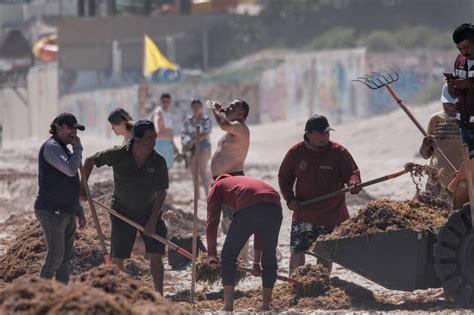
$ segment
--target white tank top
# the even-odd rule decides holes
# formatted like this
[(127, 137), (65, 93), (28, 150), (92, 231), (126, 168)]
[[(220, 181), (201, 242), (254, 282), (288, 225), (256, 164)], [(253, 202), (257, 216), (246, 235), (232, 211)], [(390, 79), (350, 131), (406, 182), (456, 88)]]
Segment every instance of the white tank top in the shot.
[(161, 106), (156, 109), (156, 114), (161, 113), (163, 118), (164, 127), (168, 129), (172, 129), (173, 127), (173, 115), (170, 113), (166, 111), (165, 111)]

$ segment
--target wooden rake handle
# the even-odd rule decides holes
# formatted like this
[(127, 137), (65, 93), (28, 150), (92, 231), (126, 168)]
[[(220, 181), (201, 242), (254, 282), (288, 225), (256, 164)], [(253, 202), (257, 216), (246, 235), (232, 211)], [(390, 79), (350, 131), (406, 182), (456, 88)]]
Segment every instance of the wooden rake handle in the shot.
[(194, 196), (193, 227), (192, 250), (192, 268), (191, 297), (191, 303), (194, 304), (195, 293), (196, 277), (197, 246), (197, 226), (199, 198), (199, 192), (200, 188), (199, 181), (199, 173), (200, 163), (199, 161), (200, 157), (200, 124), (195, 127), (195, 146), (194, 159)]
[(82, 163), (80, 165), (80, 171), (83, 188), (86, 194), (89, 206), (92, 216), (98, 235), (99, 239), (99, 243), (104, 257), (104, 261), (107, 267), (110, 265), (110, 259), (105, 242), (105, 240), (100, 224), (94, 204), (91, 197), (89, 187), (87, 181)]
[[(403, 103), (400, 97), (399, 96), (393, 89), (389, 84), (385, 85), (385, 86), (397, 103), (407, 115), (423, 135), (424, 137), (428, 136), (427, 132), (426, 131), (421, 125), (411, 112)], [(438, 153), (447, 163), (453, 172), (457, 172), (457, 169), (442, 150), (434, 143), (433, 142), (433, 147)]]

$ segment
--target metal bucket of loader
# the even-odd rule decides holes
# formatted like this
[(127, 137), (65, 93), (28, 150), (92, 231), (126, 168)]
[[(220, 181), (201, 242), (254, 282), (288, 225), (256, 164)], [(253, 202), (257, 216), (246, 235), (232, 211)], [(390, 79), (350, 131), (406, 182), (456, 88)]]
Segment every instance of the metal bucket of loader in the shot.
[(371, 234), (356, 237), (317, 241), (313, 249), (314, 255), (334, 262), (388, 289), (408, 291), (413, 291), (419, 289), (436, 288), (441, 286), (434, 270), (433, 246), (436, 241), (436, 234), (429, 230), (417, 231), (405, 229), (394, 231)]

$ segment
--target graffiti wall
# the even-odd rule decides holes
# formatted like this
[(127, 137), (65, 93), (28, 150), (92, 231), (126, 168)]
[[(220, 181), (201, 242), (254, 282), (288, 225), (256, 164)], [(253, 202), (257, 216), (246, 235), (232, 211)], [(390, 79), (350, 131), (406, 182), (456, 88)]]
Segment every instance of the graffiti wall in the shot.
[[(399, 80), (392, 85), (404, 102), (411, 105), (423, 103), (434, 100), (439, 99), (441, 92), (441, 88), (445, 81), (443, 74), (445, 72), (452, 72), (453, 64), (458, 52), (454, 51), (426, 51), (402, 52), (391, 54), (367, 54), (367, 73), (379, 70), (389, 66), (395, 69), (399, 75)], [(370, 91), (370, 114), (381, 114), (399, 108), (390, 95), (385, 89)]]
[(90, 92), (66, 95), (60, 98), (60, 104), (61, 110), (74, 113), (79, 121), (84, 122), (87, 128), (89, 134), (100, 136), (110, 137), (112, 133), (110, 126), (107, 121), (107, 117), (111, 110), (117, 107), (123, 107), (131, 114), (133, 118), (140, 118), (137, 93), (137, 86), (132, 86), (126, 88), (98, 90)]
[(302, 119), (318, 113), (327, 115), (339, 121), (349, 117), (366, 115), (369, 108), (367, 91), (360, 87), (354, 86), (351, 80), (364, 73), (366, 56), (365, 49), (349, 49), (351, 50), (329, 51), (289, 55), (279, 67), (264, 72), (259, 82), (259, 102), (261, 121), (270, 121), (282, 119)]
[[(397, 105), (385, 89), (371, 90), (363, 85), (352, 80), (365, 74), (387, 66), (395, 68), (399, 73), (401, 79), (392, 86), (408, 104), (428, 101), (438, 98), (443, 81), (442, 73), (449, 70), (456, 54), (451, 52), (434, 52), (408, 55), (398, 54), (367, 54), (364, 48), (355, 49), (286, 54), (276, 64), (251, 76), (239, 78), (238, 72), (227, 74), (231, 79), (222, 79), (211, 82), (203, 78), (172, 84), (155, 84), (147, 86), (147, 100), (143, 101), (139, 94), (140, 86), (132, 85), (127, 87), (64, 95), (60, 99), (60, 109), (73, 112), (88, 126), (88, 130), (100, 136), (108, 136), (112, 134), (107, 122), (107, 115), (114, 107), (124, 107), (137, 119), (150, 117), (150, 113), (158, 102), (161, 93), (167, 92), (172, 94), (176, 120), (175, 131), (179, 132), (183, 121), (190, 115), (190, 99), (199, 98), (204, 102), (208, 99), (220, 101), (224, 106), (236, 98), (245, 99), (251, 106), (248, 122), (255, 123), (289, 119), (304, 121), (310, 116), (317, 113), (326, 115), (335, 123), (382, 113), (395, 109)], [(239, 71), (247, 66), (242, 62), (239, 66)]]
[(208, 99), (220, 101), (224, 105), (238, 98), (243, 99), (250, 104), (249, 123), (291, 119), (305, 120), (310, 115), (321, 113), (338, 120), (348, 117), (366, 115), (367, 92), (363, 87), (359, 90), (352, 87), (350, 79), (364, 72), (365, 62), (365, 49), (351, 49), (351, 50), (331, 51), (288, 55), (277, 67), (263, 72), (257, 77), (240, 81), (222, 82), (183, 83), (167, 85), (154, 84), (149, 87), (150, 97), (145, 109), (140, 106), (138, 100), (138, 85), (123, 88), (98, 90), (92, 92), (63, 95), (60, 101), (62, 110), (75, 112), (92, 133), (103, 136), (109, 136), (111, 132), (106, 119), (109, 112), (116, 107), (123, 107), (129, 111), (134, 118), (147, 118), (163, 92), (172, 93), (176, 123), (175, 130), (179, 132), (181, 124), (190, 113), (190, 99), (200, 98), (203, 102)]

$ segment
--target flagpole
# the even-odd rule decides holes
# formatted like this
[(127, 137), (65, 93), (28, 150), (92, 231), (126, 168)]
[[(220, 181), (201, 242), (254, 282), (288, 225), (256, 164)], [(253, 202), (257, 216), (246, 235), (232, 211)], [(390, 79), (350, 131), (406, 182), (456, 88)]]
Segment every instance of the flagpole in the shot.
[(146, 34), (144, 34), (143, 39), (143, 52), (142, 69), (142, 74), (144, 79), (146, 79), (144, 72), (145, 72), (146, 58), (146, 53), (145, 40)]

